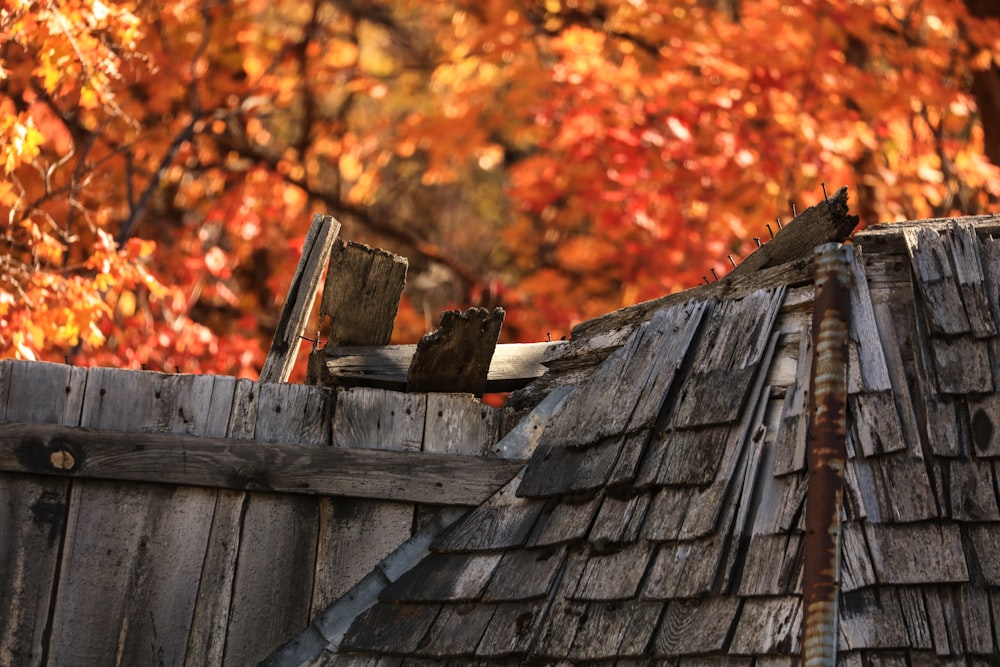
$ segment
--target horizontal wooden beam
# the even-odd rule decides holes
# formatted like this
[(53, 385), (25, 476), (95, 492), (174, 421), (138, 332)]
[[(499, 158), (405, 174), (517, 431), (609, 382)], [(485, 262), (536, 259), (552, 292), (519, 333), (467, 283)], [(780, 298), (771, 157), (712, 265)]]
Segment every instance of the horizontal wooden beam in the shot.
[[(403, 391), (406, 387), (408, 370), (417, 345), (387, 345), (383, 346), (357, 346), (328, 348), (326, 352), (325, 372), (321, 385), (364, 386)], [(545, 354), (556, 347), (568, 344), (564, 341), (496, 345), (486, 380), (486, 392), (504, 392), (519, 389), (545, 373), (546, 369), (542, 362)]]
[(477, 505), (515, 476), (525, 462), (463, 455), (314, 446), (159, 433), (127, 432), (30, 423), (0, 422), (0, 471), (86, 478), (148, 482), (270, 492), (352, 497), (447, 505)]

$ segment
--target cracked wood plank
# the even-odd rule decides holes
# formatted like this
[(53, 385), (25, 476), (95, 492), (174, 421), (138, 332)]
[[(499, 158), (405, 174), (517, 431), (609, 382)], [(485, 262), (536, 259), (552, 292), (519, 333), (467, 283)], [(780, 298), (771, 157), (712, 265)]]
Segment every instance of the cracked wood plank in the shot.
[(272, 343), (259, 377), (260, 382), (284, 382), (288, 380), (296, 360), (302, 336), (316, 299), (318, 287), (326, 268), (332, 247), (341, 227), (340, 223), (331, 216), (317, 214), (306, 237), (302, 253), (287, 296), (281, 312)]

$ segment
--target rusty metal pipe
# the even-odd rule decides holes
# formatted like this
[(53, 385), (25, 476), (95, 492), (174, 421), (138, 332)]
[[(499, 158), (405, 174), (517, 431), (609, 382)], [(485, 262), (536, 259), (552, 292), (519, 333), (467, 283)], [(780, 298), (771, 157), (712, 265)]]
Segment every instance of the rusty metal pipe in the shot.
[(840, 583), (841, 514), (846, 453), (847, 375), (852, 247), (834, 243), (817, 246), (814, 263), (816, 292), (812, 328), (814, 356), (810, 384), (810, 418), (807, 453), (808, 485), (806, 499), (803, 587), (803, 617), (802, 640), (803, 662), (806, 667), (832, 667), (836, 665), (838, 637), (838, 602)]

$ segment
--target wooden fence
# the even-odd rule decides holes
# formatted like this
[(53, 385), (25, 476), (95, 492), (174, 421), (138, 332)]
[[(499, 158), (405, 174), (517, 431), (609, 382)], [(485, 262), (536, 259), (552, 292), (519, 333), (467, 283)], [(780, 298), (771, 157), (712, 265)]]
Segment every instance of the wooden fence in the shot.
[(255, 382), (227, 377), (160, 374), (7, 360), (0, 363), (0, 600), (0, 665), (253, 665), (302, 628), (424, 523), (438, 505), (475, 505), (517, 473), (520, 463), (489, 456), (499, 438), (499, 412), (466, 395), (398, 393), (371, 387), (331, 391), (313, 386)]

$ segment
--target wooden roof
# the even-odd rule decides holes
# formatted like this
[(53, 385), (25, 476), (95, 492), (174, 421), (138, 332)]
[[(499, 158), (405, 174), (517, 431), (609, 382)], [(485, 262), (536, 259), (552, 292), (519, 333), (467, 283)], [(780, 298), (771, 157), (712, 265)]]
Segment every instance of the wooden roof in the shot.
[[(545, 402), (527, 418), (536, 435), (520, 441), (531, 458), (520, 475), (437, 537), (368, 592), (368, 602), (337, 606), (311, 628), (311, 642), (292, 643), (273, 653), (269, 664), (348, 665), (447, 664), (561, 664), (792, 665), (801, 656), (801, 579), (813, 288), (806, 256), (785, 256), (781, 262), (762, 261), (733, 278), (608, 316), (583, 326), (548, 360), (550, 371), (516, 398), (529, 408), (558, 387), (574, 387), (557, 410)], [(841, 563), (839, 664), (987, 664), (1000, 650), (1000, 610), (1000, 510), (998, 498), (1000, 394), (1000, 242), (993, 239), (1000, 217), (983, 217), (880, 226), (855, 235), (848, 375), (848, 423)]]

